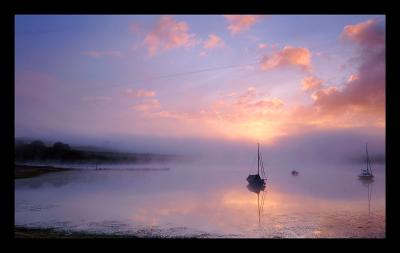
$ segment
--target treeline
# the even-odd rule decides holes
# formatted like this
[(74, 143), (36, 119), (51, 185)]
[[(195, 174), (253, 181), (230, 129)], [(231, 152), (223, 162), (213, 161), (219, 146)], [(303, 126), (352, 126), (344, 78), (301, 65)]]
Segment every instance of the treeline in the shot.
[(15, 162), (42, 161), (55, 161), (55, 160), (63, 162), (80, 162), (103, 163), (128, 163), (151, 162), (163, 162), (174, 159), (178, 159), (178, 157), (168, 155), (150, 154), (119, 153), (115, 152), (97, 151), (89, 151), (73, 149), (67, 144), (61, 142), (57, 142), (50, 146), (46, 146), (42, 141), (33, 141), (30, 143), (26, 143), (16, 142), (15, 147)]

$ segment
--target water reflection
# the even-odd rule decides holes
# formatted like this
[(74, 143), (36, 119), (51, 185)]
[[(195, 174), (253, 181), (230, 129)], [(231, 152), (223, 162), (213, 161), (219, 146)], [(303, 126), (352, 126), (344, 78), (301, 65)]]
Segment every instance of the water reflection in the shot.
[[(238, 166), (200, 165), (173, 166), (169, 172), (157, 171), (114, 171), (110, 170), (76, 171), (46, 174), (35, 178), (15, 180), (15, 225), (56, 226), (69, 222), (67, 229), (125, 232), (150, 231), (163, 231), (169, 235), (174, 231), (174, 235), (202, 234), (232, 237), (383, 237), (385, 229), (385, 197), (384, 174), (377, 170), (374, 179), (374, 196), (372, 212), (368, 215), (365, 197), (367, 189), (369, 205), (371, 206), (372, 182), (355, 180), (354, 173), (359, 167), (337, 166), (335, 168), (319, 166), (314, 169), (302, 169), (302, 177), (292, 177), (287, 168), (275, 166), (271, 171), (267, 187), (245, 186), (243, 178), (247, 171)], [(256, 205), (258, 214), (258, 222), (256, 222)], [(269, 211), (263, 213), (264, 208)]]
[[(265, 190), (265, 185), (257, 184), (248, 184), (247, 187), (248, 190), (257, 194), (257, 199), (258, 213), (258, 217), (259, 225), (261, 225), (261, 218), (263, 211), (265, 196), (266, 191)], [(261, 194), (261, 204), (260, 201), (260, 192)]]
[(372, 192), (374, 180), (373, 178), (359, 178), (359, 181), (361, 181), (362, 185), (367, 188), (368, 206), (368, 214), (371, 215), (371, 204)]

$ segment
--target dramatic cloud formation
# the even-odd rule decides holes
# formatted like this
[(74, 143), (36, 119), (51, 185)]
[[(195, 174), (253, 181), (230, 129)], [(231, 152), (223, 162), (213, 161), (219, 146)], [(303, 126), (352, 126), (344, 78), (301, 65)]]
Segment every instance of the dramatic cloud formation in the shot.
[(262, 18), (262, 16), (254, 15), (224, 15), (224, 17), (228, 22), (228, 28), (233, 35), (243, 32), (247, 30), (258, 21)]
[(345, 26), (342, 35), (343, 38), (351, 40), (363, 45), (373, 46), (380, 45), (384, 44), (384, 39), (385, 31), (383, 27), (378, 20), (372, 19), (361, 23), (353, 25), (349, 25)]
[[(385, 126), (385, 17), (376, 15), (354, 16), (350, 15), (329, 17), (310, 15), (299, 18), (282, 16), (264, 24), (260, 20), (264, 17), (251, 15), (205, 16), (146, 16), (138, 15), (133, 18), (114, 16), (106, 17), (86, 17), (94, 21), (87, 22), (87, 33), (76, 29), (70, 29), (72, 36), (49, 35), (33, 32), (39, 29), (64, 29), (63, 22), (79, 28), (81, 21), (65, 16), (59, 17), (60, 22), (50, 23), (42, 17), (20, 16), (21, 22), (16, 22), (15, 91), (16, 127), (45, 133), (49, 129), (57, 129), (61, 132), (75, 131), (83, 134), (95, 132), (101, 136), (105, 133), (120, 133), (136, 135), (148, 134), (152, 136), (236, 139), (267, 142), (274, 139), (278, 143), (283, 136), (301, 135), (306, 132), (375, 128), (383, 131)], [(29, 39), (29, 47), (26, 43), (29, 35), (39, 39)], [(318, 22), (322, 26), (309, 26)], [(223, 25), (215, 25), (219, 20)], [(79, 36), (80, 44), (75, 41)]]
[(332, 113), (357, 112), (360, 114), (370, 114), (379, 116), (384, 118), (385, 100), (385, 55), (384, 38), (385, 34), (383, 28), (377, 20), (369, 20), (355, 25), (349, 25), (344, 27), (343, 34), (359, 45), (359, 49), (357, 75), (352, 75), (348, 78), (347, 82), (343, 84), (344, 89), (328, 92), (322, 91), (314, 95), (315, 101), (315, 105), (322, 111), (327, 114)]
[(302, 85), (302, 89), (306, 91), (320, 88), (323, 82), (323, 80), (321, 80), (313, 76), (308, 76), (301, 81)]
[(156, 92), (152, 90), (143, 90), (145, 89), (134, 90), (131, 88), (127, 88), (121, 93), (126, 97), (130, 98), (147, 97), (154, 97), (156, 94)]
[(214, 34), (210, 34), (208, 38), (204, 43), (203, 48), (208, 49), (212, 49), (218, 47), (224, 47), (225, 44), (224, 43), (222, 39), (218, 36)]
[(109, 50), (107, 51), (89, 51), (83, 52), (83, 55), (94, 58), (110, 57), (117, 58), (121, 58), (123, 55), (120, 51), (116, 50)]
[(146, 36), (143, 42), (148, 48), (148, 54), (153, 57), (160, 50), (164, 51), (169, 49), (183, 47), (190, 47), (196, 43), (195, 36), (194, 34), (189, 34), (189, 29), (188, 25), (184, 22), (180, 22), (176, 21), (173, 17), (169, 16), (162, 16), (159, 20), (155, 27)]
[(303, 70), (307, 71), (311, 69), (311, 57), (312, 55), (309, 49), (305, 48), (301, 48), (289, 46), (286, 46), (280, 51), (268, 56), (264, 56), (261, 61), (261, 69), (264, 70), (274, 69), (275, 68), (289, 66), (295, 66)]

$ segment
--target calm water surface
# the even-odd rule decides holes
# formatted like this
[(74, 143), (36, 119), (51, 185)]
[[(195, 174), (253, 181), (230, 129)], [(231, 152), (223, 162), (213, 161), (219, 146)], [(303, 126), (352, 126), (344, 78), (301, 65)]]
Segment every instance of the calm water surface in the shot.
[[(184, 237), (281, 237), (285, 238), (312, 237), (385, 237), (385, 165), (374, 165), (375, 180), (371, 183), (361, 182), (357, 176), (362, 165), (316, 165), (310, 166), (266, 165), (268, 179), (265, 190), (257, 194), (248, 189), (246, 179), (249, 172), (248, 165), (233, 165), (190, 163), (173, 165), (146, 165), (145, 168), (159, 168), (170, 167), (169, 171), (135, 171), (118, 169), (117, 165), (111, 170), (86, 170), (51, 173), (28, 179), (19, 179), (15, 181), (15, 224), (31, 227), (48, 227), (70, 231), (83, 231), (103, 233), (127, 233), (142, 236)], [(300, 173), (297, 177), (290, 174), (292, 169), (297, 169)], [(133, 168), (133, 165), (126, 165), (119, 168)]]

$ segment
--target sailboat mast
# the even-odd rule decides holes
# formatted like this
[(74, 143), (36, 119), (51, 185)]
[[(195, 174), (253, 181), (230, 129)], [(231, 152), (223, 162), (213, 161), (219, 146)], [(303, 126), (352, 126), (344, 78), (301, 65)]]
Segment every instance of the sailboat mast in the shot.
[(367, 143), (366, 145), (366, 149), (367, 157), (367, 167), (368, 171), (372, 174), (371, 162), (369, 158), (367, 147)]
[(367, 146), (367, 142), (366, 144), (366, 157), (367, 167), (367, 171), (369, 171), (369, 160)]
[(259, 171), (260, 159), (259, 146), (259, 142), (258, 145), (258, 174), (259, 176)]

